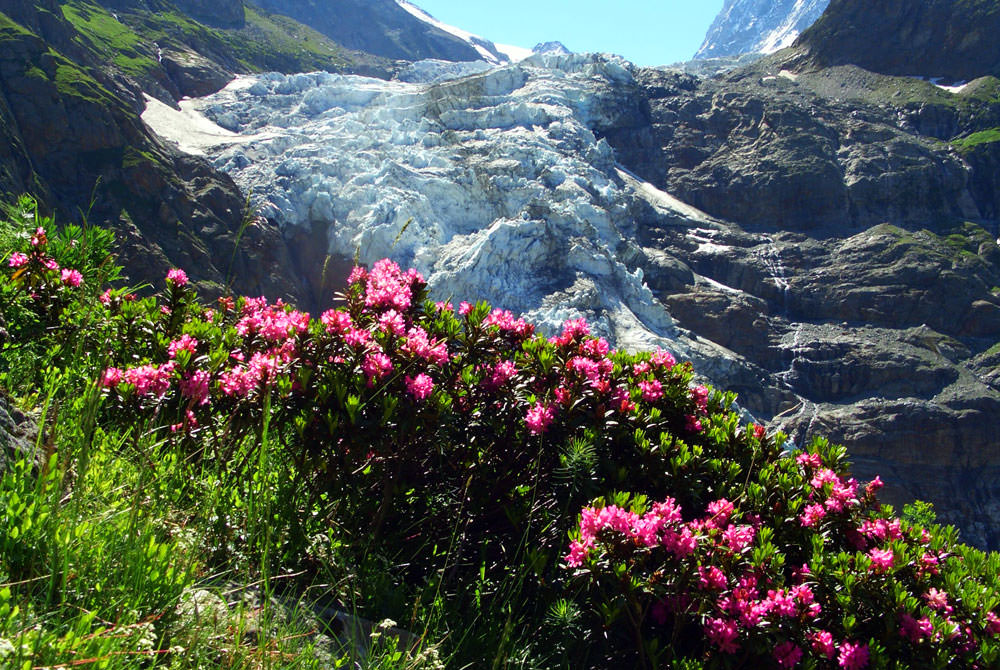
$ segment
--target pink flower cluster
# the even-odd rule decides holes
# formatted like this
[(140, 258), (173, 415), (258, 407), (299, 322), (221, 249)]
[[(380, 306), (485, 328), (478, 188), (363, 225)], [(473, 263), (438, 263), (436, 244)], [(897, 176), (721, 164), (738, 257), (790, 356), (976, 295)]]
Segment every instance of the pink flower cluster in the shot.
[(580, 567), (593, 549), (597, 547), (604, 531), (613, 531), (626, 540), (647, 548), (663, 547), (679, 559), (691, 554), (697, 546), (697, 540), (690, 527), (682, 523), (681, 509), (671, 497), (662, 502), (654, 504), (648, 512), (641, 516), (613, 505), (600, 508), (583, 508), (579, 528), (579, 538), (570, 543), (570, 550), (565, 559), (569, 567)]
[(349, 278), (349, 283), (353, 284), (362, 281), (366, 281), (365, 298), (365, 305), (372, 309), (390, 308), (401, 312), (407, 310), (411, 305), (413, 287), (417, 284), (424, 284), (424, 279), (419, 273), (412, 269), (404, 273), (397, 264), (388, 259), (383, 259), (375, 263), (370, 273), (365, 273), (361, 268), (356, 268)]
[(538, 435), (546, 432), (553, 420), (555, 415), (555, 411), (553, 407), (538, 402), (528, 410), (525, 416), (525, 422), (529, 430), (532, 435)]
[[(79, 270), (71, 268), (61, 268), (55, 259), (47, 255), (48, 240), (45, 229), (39, 226), (31, 237), (30, 242), (31, 248), (28, 253), (17, 251), (12, 253), (8, 260), (8, 266), (23, 273), (28, 270), (29, 281), (36, 290), (32, 293), (35, 297), (39, 296), (38, 287), (48, 285), (52, 290), (61, 286), (72, 288), (78, 288), (84, 283), (83, 275)], [(46, 273), (56, 273), (51, 276)]]

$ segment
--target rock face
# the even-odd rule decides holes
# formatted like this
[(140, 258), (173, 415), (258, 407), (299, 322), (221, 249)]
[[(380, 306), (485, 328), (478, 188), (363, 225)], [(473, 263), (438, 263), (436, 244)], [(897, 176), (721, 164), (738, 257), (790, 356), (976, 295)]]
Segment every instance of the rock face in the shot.
[(472, 45), (456, 36), (417, 18), (393, 0), (329, 0), (322, 2), (311, 0), (262, 0), (256, 4), (266, 10), (291, 17), (315, 29), (344, 46), (387, 58), (413, 61), (428, 58), (456, 61), (478, 61), (483, 57)]
[(746, 399), (747, 406), (785, 428), (798, 442), (820, 434), (847, 445), (862, 475), (883, 474), (892, 503), (920, 497), (934, 501), (943, 519), (961, 526), (967, 540), (994, 547), (1000, 542), (996, 527), (1000, 489), (992, 478), (1000, 429), (995, 356), (983, 354), (1000, 340), (1000, 250), (997, 246), (995, 146), (985, 141), (959, 153), (940, 141), (997, 123), (998, 101), (973, 89), (952, 94), (925, 82), (880, 76), (851, 66), (795, 73), (796, 55), (786, 53), (710, 81), (653, 69), (640, 71), (636, 78), (648, 97), (649, 126), (609, 137), (620, 159), (644, 178), (715, 216), (742, 224), (686, 231), (679, 228), (647, 229), (649, 244), (682, 261), (702, 280), (681, 285), (673, 272), (662, 283), (648, 267), (645, 277), (682, 327), (701, 334), (761, 367), (788, 394)]
[(0, 393), (0, 478), (10, 468), (11, 464), (26, 457), (37, 467), (41, 465), (39, 455), (36, 451), (35, 442), (37, 435), (37, 426), (32, 419), (10, 405), (6, 397)]
[(814, 64), (824, 67), (846, 64), (853, 64), (876, 72), (899, 75), (918, 75), (957, 81), (967, 81), (986, 75), (1000, 76), (1000, 42), (995, 38), (1000, 31), (1000, 4), (992, 0), (970, 0), (959, 2), (952, 0), (832, 0), (828, 11), (813, 27), (801, 36), (798, 45), (806, 50)]
[(563, 55), (571, 54), (572, 52), (560, 42), (556, 41), (549, 41), (537, 44), (532, 49), (533, 53), (545, 53)]
[(722, 9), (711, 25), (702, 45), (694, 56), (695, 60), (735, 56), (752, 53), (769, 54), (791, 45), (800, 34), (817, 20), (831, 0), (726, 0)]
[[(296, 257), (315, 268), (389, 256), (423, 271), (438, 299), (484, 299), (532, 318), (550, 330), (565, 318), (585, 316), (620, 347), (669, 347), (717, 383), (739, 392), (741, 405), (802, 441), (825, 434), (848, 445), (862, 475), (883, 474), (891, 502), (930, 498), (944, 520), (960, 524), (967, 540), (991, 547), (1000, 543), (992, 522), (1000, 512), (1000, 487), (989, 475), (999, 452), (1000, 273), (992, 152), (982, 144), (981, 166), (926, 132), (961, 136), (998, 113), (989, 97), (962, 97), (923, 82), (879, 76), (853, 68), (793, 73), (795, 51), (714, 80), (661, 70), (638, 70), (619, 60), (593, 56), (538, 55), (502, 68), (421, 62), (392, 82), (333, 75), (267, 76), (240, 81), (196, 106), (245, 141), (213, 152), (213, 162), (253, 194), (268, 219), (314, 252)], [(888, 90), (907, 90), (907, 99), (892, 106), (877, 97)], [(313, 281), (318, 298), (330, 288)]]
[[(262, 225), (252, 226), (246, 246), (236, 251), (238, 230), (244, 214), (244, 200), (232, 180), (214, 170), (204, 160), (177, 153), (161, 143), (141, 122), (134, 91), (90, 63), (88, 55), (75, 46), (76, 31), (62, 16), (59, 6), (53, 3), (44, 12), (27, 6), (18, 15), (25, 25), (0, 14), (0, 132), (6, 136), (3, 178), (6, 200), (28, 191), (42, 199), (44, 206), (58, 210), (61, 220), (72, 220), (93, 201), (88, 220), (115, 228), (131, 281), (159, 284), (170, 266), (190, 267), (194, 279), (210, 294), (221, 291), (228, 278), (230, 258), (236, 271), (247, 271), (235, 284), (252, 293), (265, 291), (299, 298), (296, 278), (257, 269), (263, 262), (290, 262), (278, 231)], [(63, 43), (76, 60), (55, 49)], [(37, 27), (45, 39), (28, 29), (25, 24)]]

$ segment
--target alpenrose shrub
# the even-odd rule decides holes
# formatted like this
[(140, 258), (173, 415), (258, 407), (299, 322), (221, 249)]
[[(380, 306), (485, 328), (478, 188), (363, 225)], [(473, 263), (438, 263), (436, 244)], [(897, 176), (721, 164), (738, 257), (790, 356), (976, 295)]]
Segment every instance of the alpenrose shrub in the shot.
[[(422, 276), (386, 260), (352, 271), (342, 306), (317, 318), (262, 298), (223, 298), (210, 309), (198, 302), (183, 271), (171, 270), (162, 296), (140, 299), (122, 291), (91, 293), (105, 316), (93, 377), (105, 391), (101, 421), (106, 427), (143, 425), (192, 459), (220, 459), (238, 474), (251, 472), (253, 459), (234, 446), (269, 427), (309, 484), (338, 502), (337, 522), (392, 549), (412, 579), (453, 580), (452, 594), (463, 598), (459, 583), (518, 573), (536, 586), (527, 604), (543, 611), (547, 601), (568, 595), (584, 605), (594, 632), (579, 648), (596, 648), (589, 658), (659, 667), (848, 668), (997, 667), (999, 559), (958, 544), (954, 529), (923, 528), (876, 505), (877, 480), (862, 486), (847, 475), (844, 450), (817, 439), (806, 451), (785, 451), (784, 437), (741, 422), (732, 408), (734, 397), (694, 384), (691, 366), (662, 351), (634, 354), (613, 351), (580, 320), (567, 322), (559, 335), (545, 339), (527, 322), (485, 305), (430, 303)], [(11, 254), (7, 274), (44, 311), (30, 275), (54, 270)]]

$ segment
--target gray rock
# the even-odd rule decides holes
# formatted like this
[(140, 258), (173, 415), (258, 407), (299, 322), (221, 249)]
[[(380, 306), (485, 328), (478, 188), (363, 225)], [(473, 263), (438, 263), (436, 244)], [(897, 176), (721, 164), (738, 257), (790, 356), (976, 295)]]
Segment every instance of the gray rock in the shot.
[(41, 465), (41, 456), (36, 447), (37, 425), (34, 420), (20, 411), (10, 403), (8, 399), (0, 391), (0, 476), (9, 469), (12, 463), (27, 458), (31, 460), (37, 468)]

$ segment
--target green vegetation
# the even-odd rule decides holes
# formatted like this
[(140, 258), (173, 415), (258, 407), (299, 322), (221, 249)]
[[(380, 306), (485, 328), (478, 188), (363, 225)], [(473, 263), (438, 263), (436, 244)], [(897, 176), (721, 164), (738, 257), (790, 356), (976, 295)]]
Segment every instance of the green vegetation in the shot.
[(139, 78), (149, 75), (158, 65), (148, 45), (131, 29), (114, 18), (108, 11), (96, 4), (79, 0), (72, 0), (62, 5), (63, 14), (79, 32), (85, 45), (103, 57), (110, 60), (127, 75)]
[(38, 429), (4, 449), (0, 485), (0, 657), (6, 667), (197, 668), (600, 668), (623, 667), (710, 669), (745, 667), (869, 668), (994, 667), (1000, 658), (1000, 558), (958, 544), (955, 529), (937, 527), (929, 506), (909, 506), (900, 519), (876, 501), (880, 480), (863, 485), (848, 476), (844, 449), (817, 438), (806, 450), (788, 451), (784, 436), (739, 421), (731, 395), (693, 384), (693, 369), (664, 351), (634, 355), (612, 351), (578, 319), (553, 338), (538, 337), (530, 324), (486, 305), (431, 303), (422, 277), (387, 260), (353, 271), (340, 307), (314, 319), (278, 302), (228, 296), (209, 306), (199, 302), (183, 271), (172, 269), (161, 292), (141, 299), (119, 284), (108, 232), (85, 226), (57, 229), (25, 200), (0, 219), (0, 403), (34, 415)]
[(962, 152), (967, 152), (980, 145), (991, 143), (1000, 142), (1000, 128), (992, 128), (985, 130), (976, 132), (966, 136), (952, 140), (950, 144)]
[(320, 33), (287, 17), (267, 13), (250, 5), (245, 5), (246, 27), (228, 36), (229, 45), (240, 60), (248, 69), (255, 71), (273, 70), (290, 71), (290, 63), (298, 63), (294, 68), (303, 71), (322, 69), (336, 71), (350, 65), (344, 49)]
[(225, 68), (246, 72), (275, 71), (305, 71), (321, 69), (336, 71), (350, 66), (352, 61), (341, 47), (321, 34), (287, 17), (269, 14), (251, 6), (245, 7), (246, 23), (242, 28), (225, 29), (208, 27), (177, 11), (142, 11), (134, 9), (120, 11), (117, 19), (105, 8), (89, 0), (69, 0), (62, 4), (63, 14), (79, 32), (80, 43), (102, 59), (113, 63), (119, 70), (141, 82), (167, 77), (158, 61), (158, 49), (193, 50)]
[(979, 250), (984, 243), (995, 243), (994, 238), (981, 226), (968, 221), (938, 233), (925, 229), (911, 231), (889, 224), (881, 224), (868, 231), (870, 235), (889, 235), (896, 239), (887, 252), (893, 256), (903, 254), (911, 256), (926, 256), (934, 263), (942, 267), (953, 265), (984, 264), (984, 260), (979, 257)]

